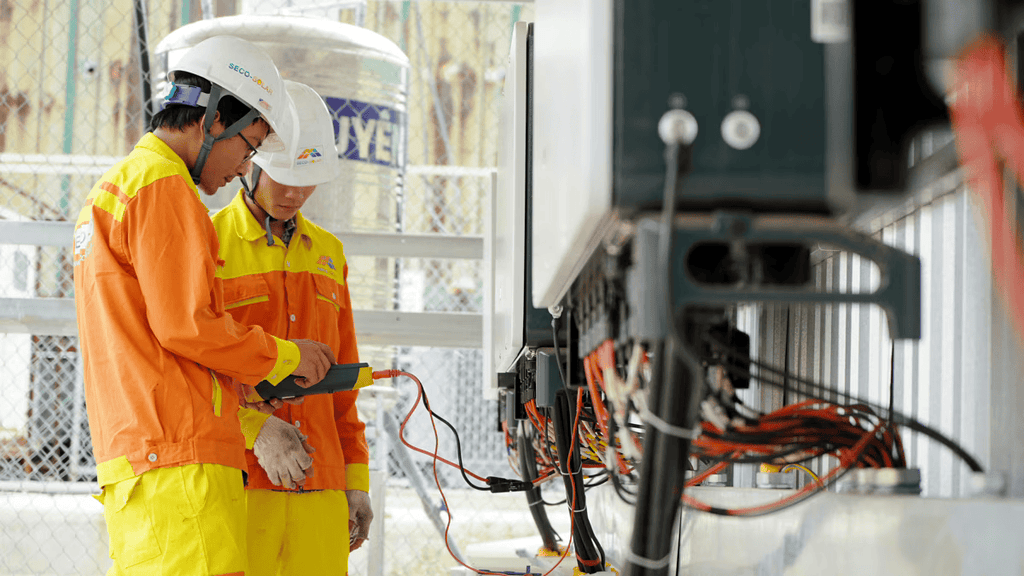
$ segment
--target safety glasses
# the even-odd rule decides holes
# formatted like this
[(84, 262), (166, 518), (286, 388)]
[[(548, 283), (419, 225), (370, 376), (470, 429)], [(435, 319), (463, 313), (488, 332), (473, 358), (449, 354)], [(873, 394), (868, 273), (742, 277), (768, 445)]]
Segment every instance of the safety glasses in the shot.
[(243, 163), (251, 160), (253, 156), (257, 153), (257, 149), (245, 138), (243, 134), (239, 133), (237, 134), (246, 144), (250, 150), (247, 154), (243, 160)]

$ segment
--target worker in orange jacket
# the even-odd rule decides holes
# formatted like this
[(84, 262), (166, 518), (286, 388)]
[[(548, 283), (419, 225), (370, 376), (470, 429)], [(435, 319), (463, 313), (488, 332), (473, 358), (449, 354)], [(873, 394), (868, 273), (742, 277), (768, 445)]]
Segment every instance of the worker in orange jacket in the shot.
[[(299, 129), (293, 146), (281, 153), (257, 153), (252, 164), (251, 186), (211, 218), (221, 243), (220, 255), (225, 264), (216, 271), (223, 283), (226, 307), (239, 323), (257, 325), (280, 338), (311, 338), (328, 344), (340, 363), (359, 362), (347, 278), (348, 270), (342, 244), (335, 236), (303, 217), (299, 210), (318, 185), (337, 178), (340, 169), (332, 119), (326, 104), (312, 88), (300, 83), (284, 81), (299, 114)], [(254, 451), (248, 451), (249, 477), (247, 483), (249, 575), (347, 574), (348, 552), (362, 545), (373, 517), (368, 496), (368, 452), (363, 425), (356, 411), (357, 391), (305, 396), (301, 404), (277, 404), (272, 416), (264, 414), (268, 425), (287, 422), (297, 426), (315, 449), (316, 465), (313, 477), (276, 477), (256, 464), (263, 461)]]
[(289, 469), (310, 465), (297, 428), (265, 428), (260, 418), (239, 419), (239, 398), (227, 384), (231, 377), (250, 385), (265, 379), (275, 384), (291, 373), (304, 378), (307, 385), (320, 381), (333, 361), (333, 351), (321, 342), (278, 339), (261, 328), (241, 325), (225, 312), (221, 281), (214, 275), (219, 266), (217, 237), (197, 190), (212, 193), (232, 178), (247, 171), (254, 151), (292, 140), (290, 126), (296, 114), (274, 64), (262, 50), (241, 39), (223, 36), (201, 42), (182, 56), (169, 76), (173, 84), (164, 108), (153, 118), (153, 129), (93, 187), (78, 218), (74, 235), (74, 284), (88, 416), (113, 564), (109, 574), (183, 575), (244, 574), (246, 569), (245, 510), (242, 480), (246, 447), (257, 448), (271, 467)]

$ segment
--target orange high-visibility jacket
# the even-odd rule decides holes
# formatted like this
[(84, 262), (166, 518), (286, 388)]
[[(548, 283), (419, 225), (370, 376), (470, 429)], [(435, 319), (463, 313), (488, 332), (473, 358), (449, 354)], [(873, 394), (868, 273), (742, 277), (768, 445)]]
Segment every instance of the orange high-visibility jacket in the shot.
[(141, 139), (131, 154), (111, 168), (92, 189), (76, 222), (74, 241), (74, 274), (75, 296), (90, 431), (101, 486), (156, 468), (208, 462), (245, 470), (245, 442), (240, 426), (237, 397), (224, 375), (252, 385), (264, 379), (277, 383), (298, 366), (299, 354), (296, 344), (273, 337), (260, 328), (241, 325), (225, 312), (220, 279), (216, 279), (218, 241), (206, 209), (183, 161), (162, 141), (150, 132)]
[[(268, 247), (265, 230), (248, 209), (241, 191), (229, 205), (214, 215), (212, 219), (221, 243), (220, 257), (226, 263), (216, 273), (223, 280), (226, 309), (241, 323), (261, 326), (269, 333), (287, 339), (309, 338), (325, 343), (334, 351), (338, 364), (359, 362), (347, 277), (348, 271), (342, 243), (334, 236), (297, 213), (295, 230), (287, 247), (279, 237)], [(301, 405), (285, 405), (273, 414), (297, 426), (314, 448), (314, 476), (305, 482), (304, 489), (368, 489), (368, 451), (364, 433), (365, 425), (359, 420), (355, 404), (358, 391), (307, 396)], [(249, 466), (248, 488), (282, 489), (272, 484), (250, 449), (246, 454)]]

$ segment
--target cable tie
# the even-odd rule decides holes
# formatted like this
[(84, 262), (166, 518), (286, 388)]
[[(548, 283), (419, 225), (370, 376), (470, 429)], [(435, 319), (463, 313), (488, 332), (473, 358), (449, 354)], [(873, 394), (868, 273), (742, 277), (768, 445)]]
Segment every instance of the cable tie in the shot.
[(560, 467), (556, 467), (560, 475), (564, 477), (566, 476), (578, 474), (582, 474), (583, 468), (582, 461), (576, 469), (569, 472), (563, 472)]
[(663, 558), (659, 560), (655, 560), (637, 555), (631, 550), (629, 550), (626, 556), (627, 561), (638, 566), (652, 570), (659, 570), (669, 566), (671, 559), (671, 552)]
[(700, 436), (701, 431), (699, 426), (695, 426), (693, 429), (689, 429), (671, 424), (657, 416), (645, 407), (641, 413), (641, 418), (663, 433), (673, 436), (694, 440)]

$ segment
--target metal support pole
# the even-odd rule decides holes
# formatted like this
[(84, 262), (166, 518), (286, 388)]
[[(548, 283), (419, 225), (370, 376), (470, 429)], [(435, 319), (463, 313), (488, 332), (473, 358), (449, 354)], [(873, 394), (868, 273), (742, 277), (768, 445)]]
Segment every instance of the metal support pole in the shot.
[(140, 82), (142, 93), (144, 132), (149, 130), (153, 114), (152, 105), (152, 94), (148, 46), (147, 23), (145, 0), (135, 0), (133, 14), (136, 33), (140, 72)]

